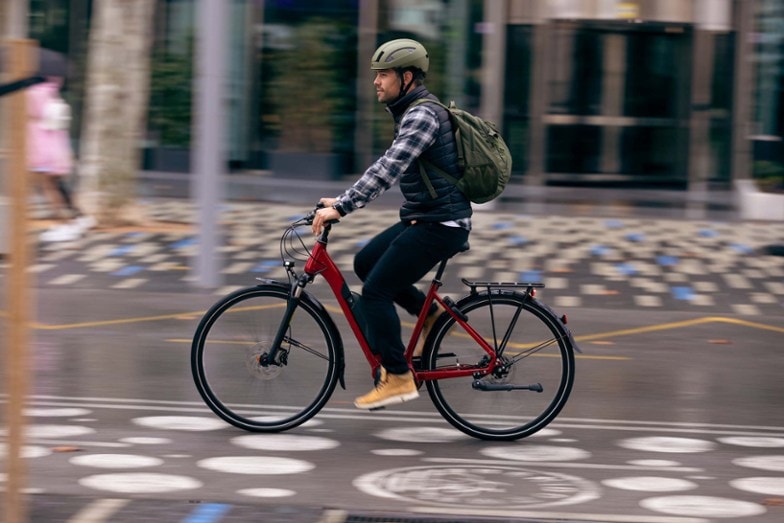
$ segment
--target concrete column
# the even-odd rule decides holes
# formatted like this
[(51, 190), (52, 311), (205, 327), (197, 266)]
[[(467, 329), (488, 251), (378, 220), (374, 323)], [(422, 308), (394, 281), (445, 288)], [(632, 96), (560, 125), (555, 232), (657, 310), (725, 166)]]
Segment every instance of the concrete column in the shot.
[(545, 21), (534, 26), (533, 30), (532, 61), (532, 81), (529, 108), (530, 116), (529, 132), (528, 169), (523, 180), (526, 186), (540, 186), (544, 184), (545, 180), (547, 140), (544, 118), (549, 104), (548, 90), (549, 74), (549, 65), (551, 58), (549, 40), (552, 26)]
[[(603, 73), (601, 111), (602, 116), (621, 116), (623, 109), (626, 57), (626, 34), (608, 34), (604, 36), (603, 57)], [(621, 168), (621, 162), (620, 137), (622, 128), (615, 126), (606, 126), (602, 131), (601, 172), (610, 174), (619, 173)]]
[(355, 130), (354, 139), (355, 161), (354, 169), (358, 172), (363, 172), (373, 161), (372, 149), (373, 141), (373, 126), (372, 117), (375, 100), (373, 87), (371, 82), (372, 76), (369, 71), (372, 54), (376, 48), (378, 9), (378, 0), (359, 0), (358, 52), (357, 59), (358, 68), (356, 84), (357, 98), (357, 110), (355, 120)]
[(694, 33), (692, 49), (691, 99), (690, 122), (690, 140), (691, 148), (689, 156), (688, 181), (688, 201), (687, 216), (694, 219), (704, 217), (705, 211), (705, 197), (711, 172), (710, 131), (711, 84), (714, 66), (714, 38), (710, 32), (697, 28)]
[(486, 29), (483, 40), (481, 92), (481, 96), (479, 113), (482, 117), (495, 123), (501, 131), (503, 124), (504, 80), (504, 68), (506, 61), (506, 46), (507, 0), (484, 1), (484, 22)]
[(222, 257), (219, 252), (220, 238), (218, 222), (224, 191), (224, 176), (226, 167), (225, 134), (226, 121), (225, 90), (227, 43), (227, 11), (222, 0), (200, 0), (198, 13), (200, 33), (197, 38), (196, 57), (196, 79), (194, 121), (195, 144), (191, 152), (195, 169), (192, 174), (195, 178), (192, 185), (197, 206), (197, 216), (199, 248), (193, 267), (197, 285), (204, 287), (217, 287), (221, 282)]
[(733, 180), (749, 179), (751, 175), (751, 165), (752, 155), (750, 139), (751, 111), (753, 72), (750, 56), (751, 48), (750, 39), (753, 29), (753, 15), (755, 11), (756, 0), (736, 0), (735, 5), (735, 12), (733, 18), (736, 22), (735, 29), (737, 33), (734, 64), (735, 68), (733, 109), (732, 120), (732, 168), (731, 175)]

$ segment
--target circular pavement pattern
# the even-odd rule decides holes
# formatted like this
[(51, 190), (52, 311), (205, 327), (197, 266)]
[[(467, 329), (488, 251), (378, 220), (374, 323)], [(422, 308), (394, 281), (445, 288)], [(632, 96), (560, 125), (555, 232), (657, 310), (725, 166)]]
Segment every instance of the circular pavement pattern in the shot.
[(35, 408), (28, 408), (24, 409), (24, 415), (32, 417), (69, 417), (84, 416), (90, 414), (90, 410), (82, 408), (49, 408), (37, 407)]
[(766, 448), (771, 448), (784, 447), (784, 438), (770, 437), (744, 437), (737, 436), (733, 437), (728, 437), (718, 438), (719, 442), (727, 444), (747, 447)]
[(707, 518), (737, 518), (755, 516), (766, 512), (765, 507), (754, 503), (717, 497), (703, 496), (667, 496), (644, 499), (640, 502), (640, 506), (658, 512), (674, 515)]
[(647, 437), (631, 438), (619, 441), (618, 443), (621, 447), (633, 450), (654, 452), (671, 453), (697, 453), (708, 452), (716, 448), (716, 444), (710, 441), (690, 438), (670, 437), (663, 437), (655, 436), (653, 437)]
[(272, 488), (251, 488), (247, 489), (243, 489), (238, 491), (239, 494), (251, 497), (262, 498), (275, 498), (288, 497), (296, 495), (296, 492), (288, 489)]
[(747, 478), (741, 478), (730, 481), (730, 485), (737, 489), (749, 492), (768, 495), (779, 496), (784, 496), (784, 478), (780, 477), (749, 477)]
[(492, 458), (520, 461), (531, 461), (535, 462), (554, 461), (558, 462), (563, 461), (571, 461), (590, 458), (591, 453), (585, 450), (579, 448), (541, 445), (521, 445), (517, 446), (508, 446), (490, 447), (479, 450), (481, 454)]
[(697, 484), (690, 481), (676, 478), (672, 478), (652, 476), (641, 476), (639, 477), (629, 477), (608, 479), (601, 482), (604, 486), (625, 490), (647, 492), (670, 492), (691, 490), (697, 488)]
[(150, 456), (126, 454), (88, 454), (71, 458), (69, 462), (75, 465), (99, 468), (112, 469), (142, 468), (162, 465), (163, 460)]
[(176, 475), (153, 473), (128, 472), (130, 473), (118, 473), (94, 475), (79, 479), (79, 485), (98, 490), (127, 494), (148, 494), (172, 492), (199, 488), (203, 486), (201, 482), (191, 477)]
[(337, 448), (340, 444), (337, 440), (313, 436), (292, 435), (284, 434), (273, 434), (255, 435), (249, 435), (239, 436), (231, 439), (231, 443), (240, 447), (257, 450), (261, 450), (270, 451), (274, 450), (283, 451), (313, 451), (328, 450)]
[(446, 443), (469, 438), (469, 437), (454, 429), (449, 428), (431, 427), (399, 427), (380, 431), (375, 434), (378, 438), (391, 441), (415, 443)]
[(202, 460), (197, 463), (199, 467), (215, 471), (236, 474), (278, 475), (302, 473), (311, 470), (316, 467), (310, 462), (288, 458), (257, 456), (231, 456), (227, 457), (215, 457)]
[(751, 468), (762, 470), (778, 472), (784, 472), (784, 455), (775, 455), (771, 456), (755, 456), (735, 459), (731, 462), (736, 465)]
[(208, 417), (180, 416), (151, 416), (149, 417), (141, 417), (133, 419), (132, 422), (137, 425), (150, 428), (171, 430), (188, 431), (209, 431), (223, 429), (229, 426), (219, 419)]
[(599, 488), (593, 483), (582, 478), (555, 472), (535, 470), (512, 466), (467, 465), (440, 465), (407, 467), (377, 471), (360, 476), (353, 481), (355, 487), (366, 494), (400, 501), (407, 504), (422, 504), (453, 507), (477, 508), (502, 507), (509, 509), (538, 508), (578, 504), (600, 498)]

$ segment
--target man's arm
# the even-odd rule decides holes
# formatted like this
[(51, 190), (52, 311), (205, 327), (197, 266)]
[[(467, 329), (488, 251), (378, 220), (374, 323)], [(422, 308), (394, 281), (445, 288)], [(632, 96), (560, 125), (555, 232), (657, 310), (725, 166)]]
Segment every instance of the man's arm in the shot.
[(337, 198), (336, 206), (344, 215), (362, 207), (379, 196), (398, 181), (402, 175), (421, 154), (435, 142), (439, 126), (436, 114), (432, 109), (419, 105), (407, 112), (402, 121), (397, 136), (388, 150), (368, 168), (359, 180), (342, 195)]

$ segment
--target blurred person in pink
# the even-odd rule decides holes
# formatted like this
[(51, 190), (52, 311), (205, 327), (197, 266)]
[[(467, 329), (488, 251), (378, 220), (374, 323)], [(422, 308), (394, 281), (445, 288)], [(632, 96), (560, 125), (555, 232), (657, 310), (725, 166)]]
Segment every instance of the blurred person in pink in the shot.
[(73, 171), (74, 159), (69, 133), (71, 118), (71, 110), (60, 94), (63, 79), (56, 77), (48, 77), (45, 81), (27, 89), (28, 111), (28, 135), (27, 146), (28, 168), (37, 177), (45, 195), (58, 215), (72, 221), (45, 232), (42, 236), (43, 241), (68, 241), (80, 237), (83, 232), (95, 224), (91, 218), (82, 215), (75, 203), (68, 179)]

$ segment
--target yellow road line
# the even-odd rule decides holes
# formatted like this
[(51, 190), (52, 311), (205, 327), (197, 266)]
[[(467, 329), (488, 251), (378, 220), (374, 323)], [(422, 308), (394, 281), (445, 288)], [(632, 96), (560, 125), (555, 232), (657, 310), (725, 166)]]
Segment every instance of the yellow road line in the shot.
[(728, 323), (763, 330), (784, 333), (784, 327), (781, 327), (743, 320), (716, 316), (712, 316), (683, 321), (666, 323), (632, 328), (578, 336), (574, 336), (577, 342), (642, 334), (659, 331), (676, 329), (711, 323)]
[[(709, 316), (688, 320), (636, 327), (591, 334), (575, 336), (575, 340), (579, 342), (643, 334), (660, 331), (671, 330), (712, 323), (727, 323), (755, 329), (784, 333), (784, 326), (779, 326), (739, 319), (719, 316)], [(147, 316), (66, 324), (46, 324), (35, 322), (31, 324), (31, 328), (38, 330), (63, 330), (139, 323), (170, 320), (193, 320), (201, 317), (206, 311), (191, 311), (180, 313), (152, 316)], [(339, 309), (329, 306), (326, 309), (334, 313), (343, 313)], [(8, 317), (7, 311), (0, 310), (0, 317)]]

